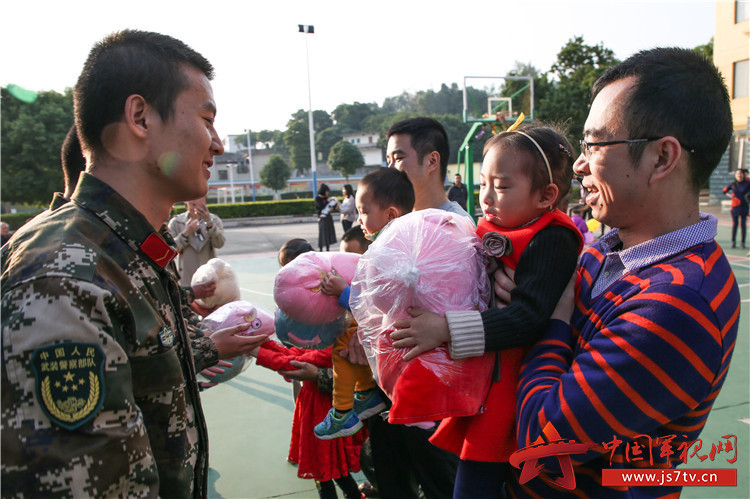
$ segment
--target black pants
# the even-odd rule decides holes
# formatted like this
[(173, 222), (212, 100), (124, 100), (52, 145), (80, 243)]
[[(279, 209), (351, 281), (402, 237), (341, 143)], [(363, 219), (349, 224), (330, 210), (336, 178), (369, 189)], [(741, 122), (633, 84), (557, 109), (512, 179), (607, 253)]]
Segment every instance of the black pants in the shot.
[(370, 436), (378, 493), (381, 498), (389, 498), (408, 499), (417, 497), (417, 486), (421, 486), (422, 491), (427, 499), (440, 498), (452, 499), (458, 461), (458, 456), (432, 445), (428, 440), (435, 430), (424, 430), (416, 426), (394, 425), (390, 424), (379, 415), (375, 415), (366, 421)]

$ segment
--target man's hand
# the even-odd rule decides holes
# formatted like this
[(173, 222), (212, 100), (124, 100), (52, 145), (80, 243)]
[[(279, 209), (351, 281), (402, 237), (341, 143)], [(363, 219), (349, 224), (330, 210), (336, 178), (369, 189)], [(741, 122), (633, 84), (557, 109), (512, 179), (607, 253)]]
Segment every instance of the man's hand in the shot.
[(268, 340), (269, 335), (239, 336), (238, 333), (241, 333), (249, 329), (250, 325), (249, 323), (218, 330), (209, 336), (214, 342), (217, 348), (220, 359), (230, 359), (240, 355), (250, 354), (254, 348), (259, 346)]
[(191, 235), (195, 234), (199, 227), (200, 220), (196, 218), (189, 218), (184, 229), (183, 234), (187, 237), (191, 236)]
[(340, 356), (346, 359), (353, 364), (368, 365), (366, 354), (357, 334), (353, 334), (346, 349), (342, 349), (339, 353)]
[(493, 273), (494, 281), (494, 289), (496, 301), (495, 306), (498, 308), (502, 308), (508, 305), (511, 300), (511, 292), (516, 286), (514, 279), (515, 270), (503, 265), (502, 265)]
[(344, 278), (337, 274), (334, 270), (326, 275), (326, 277), (322, 281), (322, 290), (324, 294), (337, 297), (341, 295), (341, 294), (348, 285)]
[(304, 381), (317, 380), (318, 367), (310, 363), (293, 360), (291, 359), (290, 364), (299, 369), (287, 371), (282, 370), (278, 371), (279, 374), (288, 379), (300, 381)]
[(216, 290), (216, 283), (213, 279), (209, 281), (203, 282), (192, 285), (193, 294), (194, 298), (199, 299), (208, 297), (213, 296)]
[(218, 305), (211, 308), (207, 308), (202, 306), (195, 301), (192, 301), (189, 306), (196, 313), (202, 317), (206, 317), (207, 316), (218, 308)]
[(571, 278), (562, 295), (556, 307), (551, 316), (552, 319), (559, 319), (569, 324), (575, 307), (575, 286), (578, 274), (576, 270)]
[[(213, 378), (220, 374), (226, 373), (224, 367), (232, 367), (232, 363), (224, 360), (219, 360), (219, 362), (214, 366), (203, 370), (198, 373), (208, 378)], [(217, 385), (219, 383), (211, 381), (211, 382), (200, 381), (199, 384), (203, 390)]]
[(413, 318), (397, 320), (394, 324), (396, 330), (391, 335), (394, 347), (401, 348), (414, 347), (404, 356), (404, 360), (409, 360), (422, 353), (433, 349), (443, 344), (450, 342), (450, 333), (447, 321), (444, 317), (430, 311), (422, 309), (411, 308), (407, 311)]

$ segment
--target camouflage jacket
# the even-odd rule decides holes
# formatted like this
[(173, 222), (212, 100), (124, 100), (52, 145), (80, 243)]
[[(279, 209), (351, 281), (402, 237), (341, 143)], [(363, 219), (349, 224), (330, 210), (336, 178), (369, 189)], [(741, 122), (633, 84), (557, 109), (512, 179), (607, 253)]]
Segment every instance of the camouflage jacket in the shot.
[(10, 243), (2, 248), (2, 369), (1, 464), (3, 497), (112, 496), (143, 497), (205, 497), (207, 484), (208, 441), (187, 331), (181, 312), (181, 291), (173, 274), (165, 268), (176, 253), (150, 226), (144, 217), (112, 189), (94, 177), (84, 175), (70, 203), (41, 216), (19, 230)]

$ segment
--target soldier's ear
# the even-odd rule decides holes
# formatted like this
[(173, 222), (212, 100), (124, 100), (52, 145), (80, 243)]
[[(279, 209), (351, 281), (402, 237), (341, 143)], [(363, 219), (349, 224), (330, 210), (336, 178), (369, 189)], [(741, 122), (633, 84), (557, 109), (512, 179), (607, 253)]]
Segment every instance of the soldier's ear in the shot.
[(132, 94), (126, 100), (124, 108), (124, 121), (129, 132), (141, 139), (146, 139), (155, 110), (143, 97), (137, 94)]

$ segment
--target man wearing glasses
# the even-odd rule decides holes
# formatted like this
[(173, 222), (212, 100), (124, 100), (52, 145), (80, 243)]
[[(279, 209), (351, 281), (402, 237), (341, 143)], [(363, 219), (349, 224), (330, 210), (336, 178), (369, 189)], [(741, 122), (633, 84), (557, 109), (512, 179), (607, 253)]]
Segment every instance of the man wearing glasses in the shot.
[[(716, 242), (717, 218), (699, 211), (699, 191), (721, 159), (733, 131), (728, 94), (721, 76), (712, 63), (688, 49), (660, 48), (638, 53), (608, 71), (594, 84), (592, 106), (585, 125), (581, 153), (574, 167), (588, 193), (585, 199), (595, 219), (614, 228), (582, 256), (579, 269), (580, 288), (574, 305), (572, 290), (562, 299), (548, 329), (529, 356), (518, 383), (518, 432), (520, 448), (551, 439), (598, 444), (592, 450), (570, 456), (567, 466), (543, 468), (538, 475), (514, 469), (514, 477), (507, 482), (515, 496), (557, 497), (575, 493), (601, 497), (625, 497), (679, 494), (680, 486), (665, 486), (655, 489), (615, 487), (603, 478), (603, 469), (674, 468), (686, 459), (683, 451), (698, 437), (726, 376), (737, 332), (740, 300), (738, 288), (726, 257)], [(561, 472), (572, 471), (573, 483), (551, 483)]]

